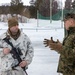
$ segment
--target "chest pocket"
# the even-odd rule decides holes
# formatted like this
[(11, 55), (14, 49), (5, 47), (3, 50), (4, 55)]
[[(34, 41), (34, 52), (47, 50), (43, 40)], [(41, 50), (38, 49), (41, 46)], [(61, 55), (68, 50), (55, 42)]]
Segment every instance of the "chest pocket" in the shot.
[(65, 41), (67, 38), (68, 37), (64, 38), (62, 45), (66, 44), (65, 43)]
[(72, 42), (73, 42), (72, 45), (74, 49), (75, 47), (75, 37)]

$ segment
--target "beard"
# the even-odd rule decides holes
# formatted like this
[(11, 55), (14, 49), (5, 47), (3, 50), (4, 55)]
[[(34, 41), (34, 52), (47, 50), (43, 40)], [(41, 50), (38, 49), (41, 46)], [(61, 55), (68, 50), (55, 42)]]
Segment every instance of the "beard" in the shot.
[(8, 34), (9, 32), (10, 36), (16, 40), (20, 35), (20, 33), (21, 33), (19, 29), (14, 31), (10, 31), (10, 29), (8, 29)]

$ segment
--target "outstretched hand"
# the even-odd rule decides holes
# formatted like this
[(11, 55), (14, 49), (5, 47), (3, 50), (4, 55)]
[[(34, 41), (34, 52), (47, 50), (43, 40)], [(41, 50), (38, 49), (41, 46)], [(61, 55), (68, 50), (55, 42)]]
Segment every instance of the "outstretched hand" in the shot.
[(58, 41), (54, 41), (53, 38), (52, 36), (50, 40), (48, 39), (44, 39), (44, 41), (43, 41), (45, 45), (46, 48), (48, 45), (51, 50), (56, 50), (54, 51), (60, 52), (62, 49), (62, 45), (58, 39), (56, 40)]
[(50, 43), (49, 48), (52, 50), (56, 50), (54, 51), (60, 52), (62, 49), (62, 45), (59, 41), (58, 39), (55, 43)]
[(43, 41), (45, 45), (45, 47), (49, 46), (51, 44), (49, 43), (54, 43), (55, 41), (54, 42), (53, 37), (51, 37), (49, 41), (49, 39), (44, 39), (44, 41)]

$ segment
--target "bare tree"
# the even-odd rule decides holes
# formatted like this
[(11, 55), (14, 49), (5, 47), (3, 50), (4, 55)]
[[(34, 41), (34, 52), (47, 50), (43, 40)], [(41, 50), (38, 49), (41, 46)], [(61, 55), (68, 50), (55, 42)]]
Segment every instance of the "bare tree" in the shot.
[(21, 1), (21, 0), (11, 0), (11, 4), (13, 5), (17, 5), (22, 2)]
[[(50, 16), (50, 0), (43, 0), (41, 4), (40, 2), (39, 9), (39, 11), (43, 16), (48, 17)], [(55, 15), (53, 14), (57, 13), (58, 9), (58, 4), (56, 0), (52, 0), (52, 7), (51, 5), (52, 9), (52, 14)]]
[(70, 10), (71, 10), (72, 6), (71, 7), (72, 3), (72, 0), (66, 0), (65, 3), (65, 9)]

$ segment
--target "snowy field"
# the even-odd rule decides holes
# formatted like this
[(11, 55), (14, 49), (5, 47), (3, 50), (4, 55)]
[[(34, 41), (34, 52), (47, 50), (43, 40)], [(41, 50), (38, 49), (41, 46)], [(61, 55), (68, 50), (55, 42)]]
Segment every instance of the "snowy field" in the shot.
[[(28, 35), (32, 42), (34, 49), (34, 57), (32, 62), (29, 66), (28, 70), (27, 71), (29, 75), (60, 75), (57, 73), (57, 69), (59, 58), (59, 54), (57, 52), (53, 51), (52, 52), (49, 48), (44, 46), (43, 42), (44, 38), (46, 38), (50, 39), (50, 37), (53, 37), (54, 41), (55, 40), (59, 39), (62, 43), (62, 41), (64, 37), (64, 32), (63, 23), (60, 21), (52, 21), (52, 22), (51, 24), (49, 20), (38, 20), (38, 21), (34, 19), (32, 19), (27, 22), (29, 23), (19, 23), (20, 27), (20, 29), (22, 29), (24, 33), (26, 33)], [(7, 29), (7, 23), (0, 22), (0, 34), (4, 33)]]

